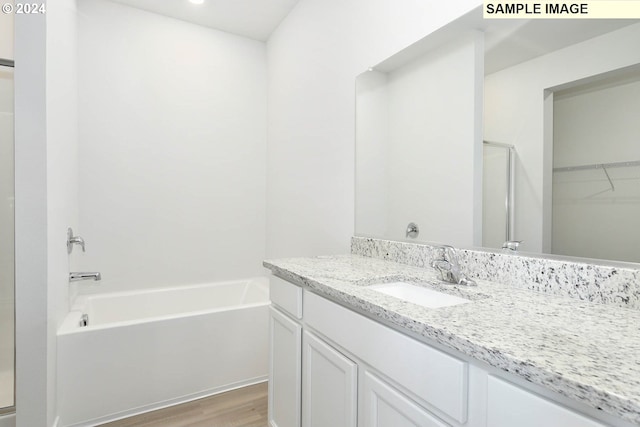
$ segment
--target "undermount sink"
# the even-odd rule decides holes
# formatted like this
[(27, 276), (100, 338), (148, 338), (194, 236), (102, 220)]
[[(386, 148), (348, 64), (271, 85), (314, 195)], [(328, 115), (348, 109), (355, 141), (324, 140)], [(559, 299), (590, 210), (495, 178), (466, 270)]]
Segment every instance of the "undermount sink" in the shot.
[(435, 308), (458, 305), (470, 302), (470, 300), (430, 289), (420, 286), (405, 282), (392, 282), (383, 284), (370, 286), (369, 289), (404, 300), (409, 302), (429, 308)]

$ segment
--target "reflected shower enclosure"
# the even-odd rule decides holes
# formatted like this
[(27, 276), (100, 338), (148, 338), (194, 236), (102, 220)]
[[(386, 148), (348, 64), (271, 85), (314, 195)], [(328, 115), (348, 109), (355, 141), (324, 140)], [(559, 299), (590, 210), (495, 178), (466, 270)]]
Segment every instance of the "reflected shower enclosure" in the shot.
[(501, 248), (504, 242), (515, 240), (514, 233), (514, 202), (515, 150), (512, 145), (494, 142), (483, 141), (483, 232), (482, 247)]
[(14, 404), (14, 274), (14, 131), (13, 62), (0, 59), (0, 414), (11, 411)]

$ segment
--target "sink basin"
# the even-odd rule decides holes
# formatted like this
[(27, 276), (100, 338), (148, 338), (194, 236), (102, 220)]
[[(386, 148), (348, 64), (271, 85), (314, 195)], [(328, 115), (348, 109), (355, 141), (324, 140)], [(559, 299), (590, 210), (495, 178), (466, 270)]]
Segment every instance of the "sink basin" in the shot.
[(420, 286), (405, 282), (393, 282), (383, 284), (370, 286), (369, 289), (404, 300), (409, 302), (429, 308), (435, 308), (458, 305), (470, 302), (470, 300), (440, 292)]

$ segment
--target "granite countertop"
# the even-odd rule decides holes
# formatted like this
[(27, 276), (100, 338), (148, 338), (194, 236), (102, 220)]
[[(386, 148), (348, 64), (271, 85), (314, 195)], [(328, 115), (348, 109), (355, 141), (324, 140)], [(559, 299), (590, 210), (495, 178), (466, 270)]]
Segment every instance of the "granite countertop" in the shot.
[[(280, 277), (400, 329), (429, 339), (507, 372), (628, 421), (640, 424), (640, 311), (582, 301), (480, 280), (477, 287), (463, 287), (442, 283), (434, 269), (413, 267), (389, 261), (353, 255), (265, 260), (264, 265)], [(432, 288), (471, 299), (472, 303), (434, 309), (427, 308), (374, 291), (367, 286), (397, 280), (421, 283)]]

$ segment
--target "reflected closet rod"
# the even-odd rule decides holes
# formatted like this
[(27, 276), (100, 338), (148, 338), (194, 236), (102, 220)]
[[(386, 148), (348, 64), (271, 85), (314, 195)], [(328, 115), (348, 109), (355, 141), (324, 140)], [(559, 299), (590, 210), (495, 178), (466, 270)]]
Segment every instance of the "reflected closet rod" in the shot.
[(0, 66), (14, 67), (14, 62), (13, 60), (3, 59), (5, 58), (0, 58)]
[(503, 143), (491, 141), (483, 140), (483, 144), (496, 147), (500, 147), (504, 148), (513, 149), (515, 148), (514, 145), (510, 144)]
[(635, 161), (628, 161), (622, 162), (604, 163), (594, 164), (575, 166), (559, 167), (553, 168), (553, 172), (565, 172), (582, 170), (597, 169), (603, 169), (606, 171), (607, 168), (623, 167), (627, 167), (640, 166), (640, 160)]

